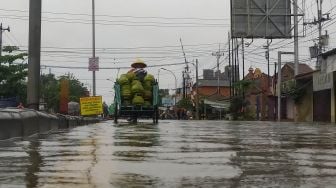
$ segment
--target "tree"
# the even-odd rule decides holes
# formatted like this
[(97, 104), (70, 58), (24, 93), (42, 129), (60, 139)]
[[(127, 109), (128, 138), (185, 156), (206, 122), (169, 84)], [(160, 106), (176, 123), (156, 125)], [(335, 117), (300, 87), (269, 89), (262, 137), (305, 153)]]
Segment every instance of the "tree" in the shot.
[(19, 100), (25, 103), (26, 99), (26, 93), (27, 89), (26, 82), (26, 78), (28, 73), (27, 68), (28, 67), (26, 63), (22, 63), (28, 53), (16, 53), (20, 48), (13, 46), (6, 46), (2, 48), (6, 55), (0, 57), (0, 97), (18, 97)]
[(234, 82), (233, 88), (234, 88), (237, 95), (232, 97), (230, 105), (230, 111), (232, 114), (234, 119), (239, 119), (237, 118), (242, 117), (246, 116), (245, 112), (244, 110), (247, 105), (247, 101), (245, 99), (245, 94), (247, 90), (251, 87), (253, 83), (250, 81), (246, 80), (242, 80), (235, 83)]
[(65, 75), (60, 77), (60, 80), (64, 79), (68, 79), (69, 81), (69, 99), (70, 101), (79, 102), (80, 98), (84, 96), (88, 93), (88, 90), (85, 86), (84, 88), (84, 84), (79, 81), (73, 74), (68, 74), (70, 75)]
[(60, 84), (61, 80), (65, 80), (63, 79), (69, 80), (69, 99), (70, 101), (79, 102), (80, 97), (86, 96), (88, 92), (87, 88), (83, 86), (83, 83), (82, 83), (71, 74), (62, 76), (55, 78), (55, 75), (51, 74), (46, 74), (48, 75), (42, 75), (41, 78), (41, 96), (47, 104), (47, 108), (55, 112), (59, 112), (60, 100), (60, 89), (61, 91)]
[(182, 99), (175, 105), (179, 108), (183, 108), (188, 110), (192, 110), (193, 108), (193, 104), (191, 100), (187, 98), (183, 98), (185, 99)]
[(59, 110), (59, 92), (60, 88), (59, 81), (56, 79), (54, 74), (49, 74), (45, 75), (41, 75), (41, 90), (40, 92), (41, 96), (46, 104), (48, 109), (53, 111), (54, 112), (58, 112)]

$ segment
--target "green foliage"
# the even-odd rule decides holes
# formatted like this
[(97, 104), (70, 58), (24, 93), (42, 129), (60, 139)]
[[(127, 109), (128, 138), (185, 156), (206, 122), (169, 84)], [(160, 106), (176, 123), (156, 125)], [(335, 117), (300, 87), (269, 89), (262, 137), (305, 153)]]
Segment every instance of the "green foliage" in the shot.
[(87, 91), (88, 91), (86, 87), (84, 87), (82, 83), (71, 74), (62, 76), (58, 77), (60, 78), (55, 78), (55, 75), (51, 74), (47, 74), (49, 75), (42, 75), (41, 78), (41, 95), (44, 99), (47, 104), (48, 109), (52, 109), (55, 113), (59, 111), (60, 91), (60, 81), (64, 79), (69, 80), (69, 99), (70, 101), (79, 102), (80, 98), (86, 95)]
[(243, 96), (234, 96), (236, 97), (232, 97), (230, 105), (230, 111), (233, 116), (233, 119), (236, 120), (240, 118), (245, 116), (244, 112), (244, 108), (247, 106), (247, 102), (244, 98)]
[(240, 119), (246, 119), (244, 118), (249, 116), (248, 115), (244, 109), (246, 109), (247, 103), (247, 102), (244, 95), (247, 90), (251, 87), (253, 86), (253, 82), (248, 80), (242, 80), (233, 84), (233, 86), (237, 94), (237, 96), (232, 97), (230, 105), (230, 111), (233, 116), (233, 117), (235, 120)]
[(60, 87), (59, 80), (57, 80), (53, 74), (48, 74), (46, 75), (41, 75), (41, 96), (44, 100), (45, 103), (46, 101), (47, 107), (48, 109), (52, 109), (52, 111), (57, 112), (59, 111), (59, 97)]
[(306, 92), (305, 88), (301, 87), (297, 84), (296, 84), (289, 89), (287, 94), (294, 100), (295, 104), (301, 103), (300, 102), (302, 98), (306, 93)]
[(68, 79), (69, 81), (69, 99), (70, 101), (79, 102), (80, 98), (84, 96), (87, 92), (88, 90), (85, 86), (84, 88), (84, 84), (82, 83), (76, 78), (71, 74), (70, 74), (66, 76), (61, 76), (60, 79)]
[(16, 96), (20, 98), (19, 99), (25, 103), (26, 97), (26, 89), (27, 91), (26, 82), (26, 78), (28, 73), (27, 70), (28, 65), (26, 64), (21, 63), (27, 55), (26, 53), (14, 53), (20, 48), (13, 46), (6, 46), (2, 48), (5, 55), (0, 57), (0, 96), (3, 97), (12, 97)]
[(175, 105), (179, 108), (184, 108), (188, 110), (192, 110), (193, 108), (193, 104), (191, 100), (187, 98), (185, 98), (181, 100)]
[(253, 82), (249, 80), (241, 80), (233, 84), (234, 89), (235, 89), (238, 94), (238, 95), (242, 95), (251, 87), (252, 87)]

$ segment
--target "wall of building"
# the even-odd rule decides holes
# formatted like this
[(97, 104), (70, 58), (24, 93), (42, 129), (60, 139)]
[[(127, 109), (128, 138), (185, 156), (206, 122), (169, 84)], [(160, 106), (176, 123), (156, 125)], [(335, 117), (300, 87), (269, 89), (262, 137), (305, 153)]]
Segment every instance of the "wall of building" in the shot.
[(300, 101), (296, 106), (297, 112), (297, 121), (302, 122), (312, 122), (313, 120), (313, 85), (311, 82), (306, 88), (305, 94)]
[[(217, 90), (217, 87), (209, 86), (201, 86), (203, 87), (199, 87), (199, 94), (202, 96), (208, 96), (216, 94)], [(229, 87), (220, 87), (220, 95), (222, 95), (224, 97), (229, 97), (230, 95), (230, 91)]]

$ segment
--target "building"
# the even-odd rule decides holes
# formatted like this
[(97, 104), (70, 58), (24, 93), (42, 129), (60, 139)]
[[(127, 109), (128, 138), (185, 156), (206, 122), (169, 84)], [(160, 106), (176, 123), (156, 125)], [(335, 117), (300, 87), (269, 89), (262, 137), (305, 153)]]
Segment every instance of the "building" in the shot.
[(335, 65), (336, 57), (336, 49), (334, 49), (329, 51), (322, 54), (321, 69), (313, 73), (313, 120), (320, 122), (335, 122), (335, 115), (336, 111), (335, 108), (335, 81), (336, 63)]
[(249, 113), (249, 116), (256, 120), (268, 120), (270, 115), (269, 114), (269, 97), (271, 93), (269, 85), (271, 80), (269, 76), (266, 74), (261, 72), (260, 68), (256, 68), (255, 70), (251, 67), (249, 70), (248, 74), (244, 77), (244, 80), (251, 81), (250, 88), (246, 91), (245, 96), (245, 100), (247, 100), (246, 113)]
[[(296, 117), (297, 119), (297, 115), (295, 111), (296, 105), (296, 100), (297, 100), (294, 95), (293, 97), (293, 90), (294, 92), (296, 88), (295, 79), (295, 64), (293, 63), (285, 63), (281, 70), (281, 76), (282, 74), (281, 83), (281, 88), (282, 94), (281, 92), (282, 97), (281, 110), (281, 118), (284, 119), (291, 120), (295, 120)], [(313, 72), (313, 69), (306, 64), (299, 64), (299, 69), (298, 76)]]
[[(198, 92), (200, 101), (201, 115), (202, 118), (211, 119), (222, 119), (224, 115), (223, 112), (229, 108), (230, 90), (230, 82), (227, 76), (225, 76), (229, 74), (225, 72), (223, 73), (207, 69), (203, 70), (203, 79), (198, 79)], [(192, 99), (194, 100), (197, 93), (196, 87), (196, 83), (194, 83), (192, 89)], [(218, 74), (219, 76), (219, 82), (218, 79)]]
[(310, 72), (309, 72), (297, 75), (295, 78), (296, 78), (296, 86), (299, 90), (299, 92), (302, 92), (301, 97), (299, 94), (299, 98), (296, 103), (297, 115), (297, 121), (300, 122), (312, 122), (313, 120), (313, 75), (314, 71)]

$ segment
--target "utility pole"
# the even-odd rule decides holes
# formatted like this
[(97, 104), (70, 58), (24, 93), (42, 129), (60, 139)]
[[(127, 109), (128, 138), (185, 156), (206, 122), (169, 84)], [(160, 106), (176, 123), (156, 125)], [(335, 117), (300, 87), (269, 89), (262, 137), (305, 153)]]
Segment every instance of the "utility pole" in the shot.
[(278, 69), (277, 86), (277, 90), (278, 102), (277, 100), (278, 106), (278, 120), (280, 123), (281, 119), (281, 82), (282, 78), (281, 73), (281, 56), (284, 54), (294, 54), (294, 52), (285, 52), (279, 51), (278, 54)]
[[(232, 51), (231, 49), (232, 55), (232, 64), (233, 68), (232, 73), (232, 84), (233, 82), (232, 86), (233, 85), (236, 83), (236, 59), (234, 51), (235, 49), (234, 41), (232, 38), (231, 43)], [(233, 96), (236, 96), (236, 91), (234, 87), (232, 88), (232, 92)]]
[(196, 59), (196, 94), (197, 92), (196, 97), (196, 120), (200, 120), (199, 113), (199, 87), (198, 72), (198, 59)]
[(217, 52), (213, 52), (212, 55), (212, 56), (216, 56), (217, 60), (217, 93), (220, 94), (220, 76), (219, 67), (220, 59), (223, 55), (224, 57), (224, 52), (221, 52), (220, 47), (219, 46), (219, 50)]
[(229, 43), (228, 41), (229, 47), (229, 66), (228, 77), (229, 81), (230, 95), (230, 100), (231, 102), (232, 92), (232, 80), (231, 75), (232, 77), (231, 69), (232, 71), (231, 62), (231, 42), (230, 44), (231, 40), (230, 33), (228, 33), (228, 39)]
[(7, 28), (3, 28), (2, 23), (0, 25), (0, 58), (2, 55), (2, 40), (3, 42), (2, 37), (3, 31), (6, 31), (6, 29), (9, 33), (10, 31), (10, 27), (8, 26)]
[(236, 49), (235, 53), (236, 55), (236, 59), (237, 65), (236, 63), (237, 69), (237, 73), (235, 74), (239, 77), (237, 77), (238, 81), (240, 81), (240, 73), (239, 58), (239, 47), (238, 38), (235, 38)]
[(41, 16), (42, 4), (42, 0), (30, 0), (29, 3), (29, 45), (28, 54), (29, 52), (28, 59), (28, 72), (27, 95), (27, 106), (32, 109), (39, 110), (39, 101), (40, 79), (40, 72), (41, 38)]
[(185, 71), (182, 71), (183, 83), (183, 91), (182, 89), (183, 95), (183, 99), (187, 98), (186, 97), (186, 84), (185, 75)]
[(321, 22), (322, 18), (322, 1), (324, 0), (317, 0), (317, 4), (318, 18), (318, 29), (319, 33), (318, 44), (318, 55), (317, 60), (318, 58), (317, 62), (319, 69), (321, 65), (321, 60), (320, 56), (322, 52), (322, 39), (321, 41), (322, 35), (322, 20)]
[(294, 8), (293, 6), (294, 12), (293, 10), (294, 14), (294, 58), (295, 70), (294, 68), (295, 74), (293, 75), (297, 76), (299, 73), (299, 50), (298, 27), (299, 22), (298, 21), (298, 5), (297, 1), (299, 0), (293, 0)]
[[(323, 51), (322, 50), (323, 43), (322, 40), (322, 23), (326, 21), (330, 20), (330, 18), (329, 13), (325, 14), (322, 13), (322, 6), (323, 0), (316, 0), (317, 4), (317, 10), (318, 16), (317, 21), (315, 18), (313, 22), (308, 22), (303, 24), (305, 25), (309, 24), (314, 25), (318, 25), (318, 30), (319, 34), (318, 39), (317, 56), (317, 59), (316, 68), (319, 69), (321, 68), (321, 59), (320, 55), (321, 55)], [(324, 17), (325, 16), (327, 17)]]
[(270, 44), (272, 43), (272, 39), (270, 43), (269, 39), (267, 39), (267, 43), (265, 47), (264, 45), (264, 49), (268, 50), (265, 52), (265, 57), (267, 61), (268, 73), (268, 87), (270, 87), (270, 78), (269, 80), (270, 74)]
[(186, 65), (185, 70), (182, 74), (183, 74), (183, 92), (184, 90), (183, 98), (187, 98), (188, 93), (187, 90), (187, 85), (188, 87), (190, 83), (189, 68), (188, 62), (186, 56), (183, 45), (182, 40), (180, 37), (180, 42), (182, 50), (183, 55), (185, 62)]
[[(275, 93), (277, 90), (277, 86), (275, 84), (275, 79), (272, 80), (273, 92), (273, 97), (277, 96), (276, 95)], [(276, 105), (274, 105), (273, 112), (274, 122), (276, 119), (276, 107), (277, 109)], [(276, 75), (277, 71), (277, 62), (274, 62), (274, 76)]]
[(245, 54), (244, 43), (244, 39), (242, 36), (241, 40), (242, 48), (242, 62), (243, 66), (242, 64), (243, 68), (242, 66), (243, 72), (242, 70), (243, 76), (243, 81), (245, 77)]
[[(92, 0), (92, 56), (94, 60), (96, 58), (95, 49), (95, 0)], [(96, 71), (94, 70), (92, 71), (93, 83), (93, 96), (96, 96)]]

